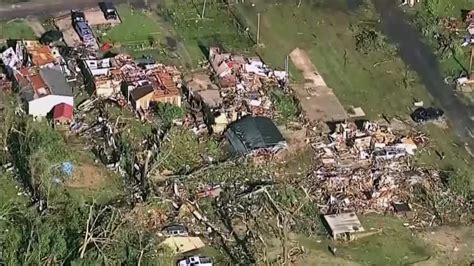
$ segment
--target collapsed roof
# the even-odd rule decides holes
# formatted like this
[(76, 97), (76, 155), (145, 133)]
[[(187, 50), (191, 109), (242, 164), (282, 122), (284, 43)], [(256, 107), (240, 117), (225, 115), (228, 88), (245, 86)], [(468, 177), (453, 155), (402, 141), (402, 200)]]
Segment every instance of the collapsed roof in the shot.
[(226, 138), (230, 143), (235, 153), (242, 155), (248, 154), (254, 150), (261, 149), (266, 149), (268, 148), (278, 150), (286, 146), (286, 142), (280, 132), (271, 119), (264, 117), (257, 117), (247, 116), (230, 124), (225, 134)]

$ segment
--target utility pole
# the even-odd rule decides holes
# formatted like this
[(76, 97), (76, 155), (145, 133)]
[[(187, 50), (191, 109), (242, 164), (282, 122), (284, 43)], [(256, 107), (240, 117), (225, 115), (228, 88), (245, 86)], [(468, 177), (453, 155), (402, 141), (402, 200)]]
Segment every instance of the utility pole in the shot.
[(203, 9), (202, 8), (201, 19), (205, 18), (204, 17), (205, 11), (207, 0), (204, 0)]
[(257, 38), (256, 36), (257, 45), (261, 44), (260, 43), (260, 13), (257, 13)]

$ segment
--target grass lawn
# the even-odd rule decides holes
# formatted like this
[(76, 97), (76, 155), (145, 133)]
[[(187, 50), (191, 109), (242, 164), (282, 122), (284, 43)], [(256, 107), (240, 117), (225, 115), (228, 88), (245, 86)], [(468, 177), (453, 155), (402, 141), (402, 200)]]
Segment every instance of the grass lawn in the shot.
[[(359, 217), (366, 231), (370, 232), (371, 228), (382, 231), (372, 234), (368, 234), (350, 242), (339, 241), (335, 242), (325, 236), (319, 236), (309, 237), (301, 235), (297, 235), (295, 239), (300, 245), (304, 246), (306, 253), (302, 261), (298, 261), (296, 265), (409, 265), (416, 262), (425, 260), (432, 255), (432, 251), (423, 241), (416, 238), (409, 229), (403, 226), (403, 221), (394, 217), (375, 214), (369, 214)], [(327, 247), (336, 248), (336, 254), (334, 257)], [(274, 246), (281, 253), (281, 242)]]
[(191, 57), (193, 66), (197, 66), (198, 62), (207, 59), (206, 48), (215, 45), (221, 45), (227, 50), (244, 52), (252, 49), (253, 43), (249, 38), (245, 30), (237, 24), (226, 6), (218, 1), (207, 1), (204, 18), (201, 18), (201, 14), (204, 0), (193, 1), (192, 4), (187, 1), (180, 1), (166, 0), (163, 7), (160, 11), (160, 15), (171, 25)]
[(360, 262), (366, 265), (405, 265), (424, 260), (430, 257), (430, 252), (422, 241), (416, 239), (408, 228), (404, 227), (402, 221), (392, 217), (372, 214), (360, 217), (362, 223), (367, 231), (371, 228), (383, 230), (379, 233), (358, 239), (348, 243), (341, 244), (337, 244), (337, 256), (341, 256), (349, 260)]
[[(367, 4), (361, 8), (355, 16), (346, 10), (345, 5), (335, 1), (329, 6), (313, 6), (305, 1), (298, 9), (294, 3), (284, 3), (274, 4), (270, 1), (256, 3), (254, 7), (249, 3), (234, 5), (235, 9), (250, 27), (252, 32), (256, 31), (256, 14), (261, 13), (261, 37), (262, 47), (258, 49), (259, 54), (271, 65), (282, 68), (284, 64), (284, 59), (294, 48), (299, 47), (306, 50), (320, 73), (336, 94), (344, 106), (362, 106), (369, 119), (380, 119), (381, 113), (391, 117), (399, 117), (407, 119), (415, 100), (423, 100), (427, 106), (434, 102), (414, 72), (408, 69), (398, 56), (384, 52), (372, 52), (367, 55), (359, 53), (355, 48), (354, 34), (351, 29), (354, 25), (376, 23), (377, 18), (374, 14), (372, 6)], [(429, 133), (431, 143), (437, 150), (446, 154), (445, 160), (441, 162), (433, 150), (428, 150), (420, 155), (419, 163), (440, 169), (451, 167), (462, 173), (474, 174), (473, 160), (460, 145), (451, 145), (458, 141), (449, 130), (443, 130), (434, 126), (424, 126), (419, 129)], [(290, 67), (290, 73), (299, 82), (301, 77), (295, 69)]]
[(28, 197), (26, 196), (18, 195), (19, 191), (16, 187), (20, 187), (20, 184), (15, 181), (13, 176), (10, 175), (5, 173), (1, 173), (3, 174), (0, 174), (0, 209), (5, 206), (9, 202), (20, 202), (27, 203), (28, 201)]
[(161, 35), (160, 25), (157, 17), (150, 12), (146, 12), (134, 9), (128, 5), (124, 4), (118, 7), (118, 11), (122, 22), (120, 25), (115, 26), (106, 32), (106, 35), (102, 37), (103, 40), (122, 44), (130, 42), (149, 42), (150, 38), (154, 38), (159, 39)]
[(36, 39), (36, 37), (34, 33), (30, 27), (24, 23), (17, 21), (16, 21), (8, 23), (6, 22), (0, 22), (0, 39)]

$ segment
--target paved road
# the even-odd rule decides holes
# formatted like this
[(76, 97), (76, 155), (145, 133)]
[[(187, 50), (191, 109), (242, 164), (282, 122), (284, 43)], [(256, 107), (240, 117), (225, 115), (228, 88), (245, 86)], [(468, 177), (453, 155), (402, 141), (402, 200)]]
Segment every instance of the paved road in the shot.
[(437, 60), (430, 47), (422, 42), (423, 38), (417, 30), (412, 25), (408, 23), (409, 19), (396, 5), (397, 1), (391, 0), (372, 0), (380, 16), (384, 32), (388, 36), (391, 41), (399, 46), (400, 54), (403, 61), (418, 73), (428, 91), (441, 106), (445, 111), (450, 124), (456, 133), (470, 148), (474, 148), (474, 139), (472, 134), (474, 134), (474, 107), (467, 105), (456, 96), (454, 90), (444, 83), (444, 79)]
[[(66, 11), (73, 9), (81, 9), (93, 7), (98, 7), (98, 3), (104, 0), (32, 0), (34, 1), (12, 5), (0, 4), (0, 20), (8, 20), (16, 18), (24, 18), (30, 16), (40, 16), (45, 17), (53, 15), (61, 12)], [(116, 3), (127, 2), (135, 4), (143, 4), (144, 0), (111, 0)]]

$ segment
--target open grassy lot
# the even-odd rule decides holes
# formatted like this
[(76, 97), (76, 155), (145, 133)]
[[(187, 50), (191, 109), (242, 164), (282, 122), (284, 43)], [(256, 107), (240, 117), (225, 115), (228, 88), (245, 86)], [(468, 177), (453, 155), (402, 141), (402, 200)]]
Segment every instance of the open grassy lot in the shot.
[(36, 37), (33, 31), (32, 30), (26, 23), (17, 21), (12, 21), (14, 22), (0, 22), (0, 39), (35, 39)]
[(172, 27), (164, 22), (163, 18), (158, 15), (156, 11), (150, 10), (135, 9), (131, 6), (126, 4), (118, 5), (118, 9), (122, 23), (112, 28), (103, 28), (99, 27), (97, 36), (101, 36), (101, 42), (110, 42), (115, 45), (117, 52), (125, 52), (135, 57), (151, 56), (162, 63), (168, 64), (185, 66), (191, 69), (192, 61), (185, 48), (181, 43), (177, 41)]
[[(355, 48), (354, 32), (350, 30), (352, 26), (361, 23), (375, 23), (372, 13), (368, 12), (351, 16), (341, 7), (308, 6), (305, 2), (299, 9), (291, 3), (274, 5), (258, 3), (253, 7), (249, 4), (235, 6), (244, 19), (255, 29), (257, 13), (261, 13), (261, 40), (263, 47), (258, 50), (265, 60), (276, 66), (283, 67), (284, 59), (294, 48), (299, 47), (307, 50), (313, 62), (327, 82), (334, 90), (336, 94), (345, 105), (361, 106), (370, 118), (376, 118), (383, 113), (389, 116), (406, 115), (414, 99), (429, 101), (429, 97), (421, 86), (414, 81), (415, 77), (397, 57), (388, 54), (384, 51), (375, 51), (367, 55), (358, 52)], [(285, 20), (285, 24), (277, 24), (281, 20)]]
[[(289, 238), (291, 243), (297, 243), (305, 248), (306, 253), (303, 257), (296, 265), (410, 265), (417, 262), (427, 260), (434, 254), (426, 242), (419, 239), (403, 226), (403, 221), (393, 217), (374, 214), (368, 214), (360, 217), (361, 222), (368, 233), (361, 237), (350, 242), (334, 241), (324, 236), (319, 236), (309, 237), (301, 235), (290, 234)], [(277, 240), (266, 242), (270, 244), (268, 252), (270, 256), (281, 251), (281, 242)], [(336, 248), (335, 256), (329, 251), (328, 247)]]
[(237, 23), (233, 15), (225, 5), (219, 1), (207, 1), (204, 16), (202, 16), (204, 0), (194, 1), (179, 1), (167, 0), (163, 2), (163, 6), (159, 13), (167, 22), (172, 25), (182, 43), (183, 43), (191, 58), (194, 66), (201, 60), (205, 60), (207, 47), (215, 45), (223, 46), (226, 50), (244, 52), (252, 48), (253, 44), (244, 27)]
[(153, 13), (134, 9), (130, 5), (119, 5), (118, 10), (122, 23), (108, 30), (103, 38), (103, 40), (119, 43), (136, 42), (148, 42), (152, 38), (160, 39), (161, 33), (160, 25), (158, 22), (158, 18), (152, 14)]
[[(299, 47), (306, 50), (320, 73), (345, 106), (362, 106), (369, 119), (380, 119), (382, 113), (388, 117), (398, 117), (407, 120), (415, 100), (423, 100), (427, 106), (433, 102), (415, 73), (408, 68), (394, 52), (394, 48), (387, 44), (384, 48), (364, 54), (356, 50), (354, 27), (360, 25), (375, 25), (377, 18), (374, 14), (372, 6), (367, 2), (357, 10), (349, 11), (345, 3), (341, 1), (321, 1), (315, 4), (304, 1), (299, 9), (294, 2), (288, 2), (275, 4), (271, 1), (259, 1), (253, 7), (251, 3), (234, 5), (235, 10), (241, 18), (251, 28), (251, 32), (256, 32), (257, 13), (261, 13), (261, 46), (257, 51), (271, 65), (283, 67), (284, 59), (294, 48)], [(422, 126), (419, 130), (425, 130), (431, 139), (431, 147), (436, 147), (436, 151), (445, 153), (445, 159), (441, 161), (432, 148), (421, 154), (419, 163), (437, 168), (452, 168), (456, 170), (454, 176), (466, 175), (471, 176), (474, 172), (472, 159), (449, 131), (433, 126)], [(301, 77), (296, 70), (289, 68), (296, 81), (300, 81)], [(469, 178), (462, 178), (467, 189)]]

